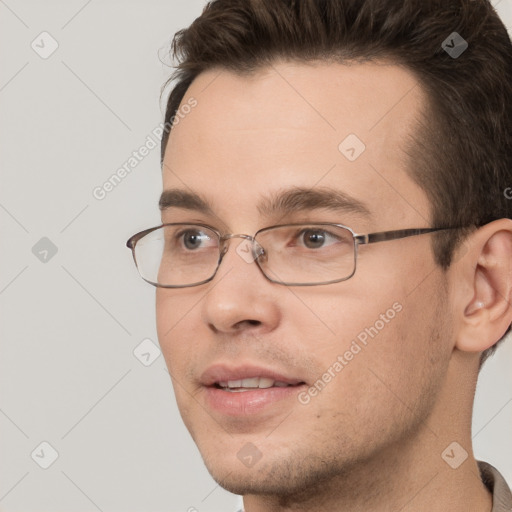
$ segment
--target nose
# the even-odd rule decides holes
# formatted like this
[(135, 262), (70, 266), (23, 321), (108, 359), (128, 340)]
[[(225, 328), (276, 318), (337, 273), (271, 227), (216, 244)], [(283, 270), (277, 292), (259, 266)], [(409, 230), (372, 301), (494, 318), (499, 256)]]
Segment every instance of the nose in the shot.
[[(222, 254), (222, 262), (214, 279), (206, 285), (210, 288), (202, 302), (202, 319), (212, 331), (217, 333), (234, 334), (244, 331), (250, 331), (254, 334), (261, 334), (274, 330), (279, 324), (281, 316), (278, 298), (279, 292), (278, 285), (272, 283), (265, 278), (255, 261), (255, 256), (265, 257), (263, 249), (249, 235), (228, 235)], [(242, 243), (235, 239), (242, 238)]]

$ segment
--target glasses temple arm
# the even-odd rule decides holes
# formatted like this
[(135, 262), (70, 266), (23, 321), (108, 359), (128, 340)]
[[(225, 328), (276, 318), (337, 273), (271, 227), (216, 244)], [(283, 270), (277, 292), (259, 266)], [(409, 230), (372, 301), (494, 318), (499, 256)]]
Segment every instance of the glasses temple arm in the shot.
[(355, 241), (359, 244), (368, 244), (391, 240), (399, 239), (414, 236), (445, 230), (459, 229), (461, 228), (450, 227), (446, 228), (431, 228), (409, 229), (379, 232), (367, 234), (355, 234), (354, 237)]

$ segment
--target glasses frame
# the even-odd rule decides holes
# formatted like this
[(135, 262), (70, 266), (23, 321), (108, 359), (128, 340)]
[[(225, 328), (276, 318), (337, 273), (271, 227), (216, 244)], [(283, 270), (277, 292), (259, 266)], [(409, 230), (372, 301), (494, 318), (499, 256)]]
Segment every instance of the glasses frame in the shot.
[[(212, 281), (217, 273), (224, 256), (229, 248), (227, 242), (234, 238), (241, 238), (252, 242), (254, 260), (264, 277), (272, 283), (288, 286), (319, 286), (343, 282), (354, 276), (357, 268), (358, 246), (406, 238), (440, 231), (462, 229), (455, 227), (421, 228), (415, 228), (360, 234), (356, 233), (349, 227), (342, 224), (321, 222), (280, 224), (266, 227), (259, 230), (252, 236), (245, 234), (227, 234), (223, 235), (220, 231), (207, 224), (199, 223), (167, 223), (138, 232), (129, 238), (125, 245), (131, 250), (136, 267), (143, 280), (156, 287), (163, 288), (188, 288), (202, 285)], [(263, 249), (256, 239), (260, 233), (282, 227), (301, 226), (310, 226), (328, 226), (342, 228), (350, 232), (354, 241), (354, 265), (352, 273), (346, 277), (326, 282), (302, 283), (289, 283), (273, 279), (267, 275), (261, 266), (260, 258), (265, 253), (254, 254), (255, 243)], [(152, 282), (142, 276), (140, 272), (135, 253), (135, 249), (138, 241), (148, 234), (164, 227), (178, 225), (196, 226), (206, 228), (215, 233), (219, 240), (219, 259), (215, 270), (212, 276), (200, 282), (184, 285), (164, 285)]]

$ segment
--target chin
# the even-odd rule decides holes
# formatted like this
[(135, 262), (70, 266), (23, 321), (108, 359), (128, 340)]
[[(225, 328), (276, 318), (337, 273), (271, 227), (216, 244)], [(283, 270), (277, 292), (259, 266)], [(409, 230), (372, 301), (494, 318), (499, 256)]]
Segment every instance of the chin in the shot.
[(290, 473), (284, 479), (280, 476), (284, 470), (273, 471), (264, 465), (257, 465), (252, 468), (221, 468), (217, 465), (206, 464), (208, 470), (215, 481), (226, 490), (234, 494), (243, 495), (281, 495), (294, 494), (297, 490), (291, 479)]
[(334, 477), (338, 478), (350, 472), (353, 462), (340, 460), (339, 455), (328, 457), (318, 455), (306, 455), (293, 448), (287, 453), (280, 453), (276, 450), (271, 450), (272, 456), (263, 457), (251, 467), (245, 466), (238, 458), (236, 453), (227, 449), (222, 451), (217, 446), (217, 453), (210, 452), (207, 456), (201, 451), (205, 465), (213, 479), (222, 487), (233, 494), (244, 495), (262, 495), (295, 498), (314, 492), (317, 487), (322, 487)]

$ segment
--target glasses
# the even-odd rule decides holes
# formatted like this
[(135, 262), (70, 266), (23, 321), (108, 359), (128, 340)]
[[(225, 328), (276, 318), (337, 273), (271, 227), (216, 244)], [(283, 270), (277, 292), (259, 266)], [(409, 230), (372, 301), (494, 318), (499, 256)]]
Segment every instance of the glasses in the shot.
[(182, 288), (196, 286), (210, 282), (215, 276), (232, 239), (237, 238), (244, 239), (235, 251), (248, 263), (255, 262), (265, 277), (273, 283), (291, 286), (308, 286), (332, 284), (347, 280), (355, 274), (358, 246), (374, 243), (393, 240), (456, 228), (433, 228), (409, 229), (363, 234), (356, 234), (347, 226), (329, 223), (289, 224), (262, 228), (253, 236), (242, 234), (222, 234), (210, 226), (192, 223), (170, 223), (142, 231), (131, 237), (125, 245), (131, 249), (136, 266), (142, 278), (154, 286), (166, 288)]

